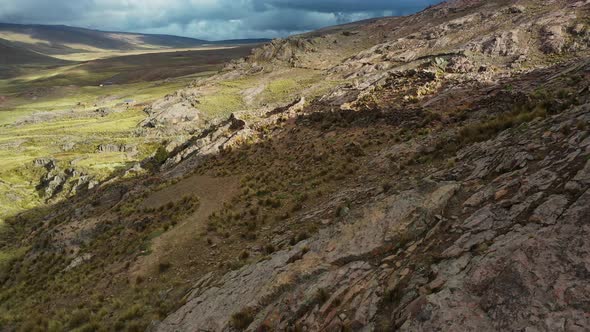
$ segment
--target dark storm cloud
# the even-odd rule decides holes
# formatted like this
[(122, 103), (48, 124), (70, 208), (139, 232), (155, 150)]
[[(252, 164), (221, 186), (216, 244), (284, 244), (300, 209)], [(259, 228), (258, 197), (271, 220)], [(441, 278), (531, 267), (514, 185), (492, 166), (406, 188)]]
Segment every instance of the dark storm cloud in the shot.
[(288, 0), (253, 0), (257, 8), (267, 8), (272, 7), (296, 9), (321, 12), (353, 12), (382, 11), (387, 10), (399, 12), (413, 12), (421, 9), (437, 1), (429, 0), (417, 0), (413, 1), (407, 0), (373, 0), (369, 1), (357, 0), (300, 0), (296, 1)]
[(409, 14), (418, 11), (431, 4), (440, 2), (440, 0), (0, 0), (0, 22), (11, 23), (62, 24), (108, 30), (145, 32), (150, 33), (166, 33), (208, 39), (224, 39), (266, 37), (273, 38), (315, 29), (325, 26), (344, 23), (379, 16)]

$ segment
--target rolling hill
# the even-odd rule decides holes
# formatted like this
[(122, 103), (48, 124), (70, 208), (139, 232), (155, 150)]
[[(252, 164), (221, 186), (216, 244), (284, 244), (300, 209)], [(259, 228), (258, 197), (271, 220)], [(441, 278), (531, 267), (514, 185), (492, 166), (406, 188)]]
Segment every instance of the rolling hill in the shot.
[(47, 67), (63, 65), (70, 63), (69, 61), (59, 59), (32, 51), (28, 49), (16, 46), (10, 43), (0, 39), (0, 79), (8, 78), (17, 75), (25, 67), (35, 67), (40, 66)]
[(0, 23), (0, 38), (15, 47), (19, 47), (49, 55), (57, 55), (102, 50), (117, 50), (121, 51), (161, 49), (170, 48), (186, 48), (211, 44), (232, 44), (255, 43), (266, 41), (262, 39), (221, 41), (210, 42), (210, 41), (177, 36), (103, 31), (59, 25), (25, 25)]
[(119, 32), (111, 32), (59, 25), (27, 25), (0, 23), (0, 78), (7, 78), (22, 74), (24, 68), (45, 68), (49, 66), (62, 65), (122, 56), (164, 52), (193, 50), (197, 48), (202, 49), (212, 49), (222, 47), (263, 43), (269, 40), (263, 39), (254, 39), (215, 41), (211, 41), (168, 35), (146, 34)]
[(67, 62), (65, 61), (41, 54), (32, 51), (27, 49), (15, 46), (10, 43), (6, 43), (2, 40), (0, 40), (0, 65), (9, 65), (28, 64), (35, 63), (58, 64), (63, 64)]

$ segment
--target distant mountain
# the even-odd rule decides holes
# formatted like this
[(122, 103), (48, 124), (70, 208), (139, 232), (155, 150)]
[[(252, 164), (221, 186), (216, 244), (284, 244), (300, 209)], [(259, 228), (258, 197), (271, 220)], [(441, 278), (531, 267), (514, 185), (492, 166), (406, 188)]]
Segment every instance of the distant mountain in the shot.
[(206, 42), (209, 44), (227, 45), (246, 44), (253, 44), (266, 43), (271, 41), (271, 39), (266, 39), (263, 38), (259, 39), (237, 39), (225, 40)]
[(31, 51), (48, 55), (59, 55), (83, 52), (89, 52), (105, 50), (141, 50), (175, 48), (185, 48), (213, 44), (238, 44), (266, 42), (266, 39), (233, 40), (227, 41), (209, 41), (198, 39), (168, 35), (115, 32), (102, 31), (61, 25), (25, 25), (0, 23), (0, 41), (5, 45), (24, 48)]
[(41, 54), (35, 52), (30, 50), (12, 45), (10, 43), (6, 43), (2, 40), (0, 40), (0, 66), (9, 65), (18, 65), (35, 63), (39, 63), (49, 65), (55, 65), (64, 64), (68, 62)]

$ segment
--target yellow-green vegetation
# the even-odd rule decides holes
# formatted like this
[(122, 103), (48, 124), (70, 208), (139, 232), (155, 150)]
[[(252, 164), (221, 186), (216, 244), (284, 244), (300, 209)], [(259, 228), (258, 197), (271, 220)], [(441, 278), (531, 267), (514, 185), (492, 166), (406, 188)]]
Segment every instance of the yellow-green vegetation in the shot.
[[(146, 117), (141, 105), (162, 97), (186, 85), (196, 77), (212, 73), (206, 72), (175, 79), (164, 83), (159, 81), (131, 83), (122, 85), (84, 86), (85, 80), (94, 81), (113, 74), (76, 71), (69, 66), (0, 81), (0, 94), (7, 98), (0, 114), (0, 220), (16, 213), (43, 204), (45, 197), (39, 195), (36, 188), (41, 178), (47, 172), (43, 168), (33, 166), (33, 161), (39, 158), (55, 159), (61, 169), (72, 168), (97, 180), (104, 179), (118, 169), (127, 167), (153, 153), (158, 145), (157, 141), (134, 135), (138, 123)], [(112, 144), (136, 147), (137, 153), (119, 152), (97, 153), (100, 144)]]
[[(0, 134), (0, 198), (0, 219), (24, 209), (31, 208), (43, 202), (36, 189), (40, 179), (46, 171), (41, 167), (33, 165), (33, 161), (39, 158), (50, 158), (55, 160), (62, 169), (72, 168), (94, 177), (98, 180), (103, 179), (115, 170), (140, 160), (154, 151), (155, 143), (140, 137), (136, 137), (133, 133), (138, 123), (144, 117), (139, 109), (131, 109), (118, 113), (113, 113), (103, 117), (68, 118), (52, 121), (16, 126), (5, 126)], [(97, 147), (102, 144), (122, 144), (137, 147), (137, 153), (116, 152), (98, 153)]]
[(278, 79), (270, 82), (264, 91), (261, 98), (270, 102), (279, 102), (284, 101), (286, 96), (291, 96), (301, 89), (305, 87), (303, 82), (299, 82), (290, 78), (285, 79)]
[[(121, 85), (73, 87), (67, 86), (47, 87), (40, 89), (32, 89), (31, 96), (22, 96), (16, 93), (10, 94), (10, 90), (8, 95), (7, 107), (0, 112), (0, 125), (10, 124), (22, 116), (38, 112), (61, 111), (73, 110), (78, 111), (95, 109), (99, 107), (125, 107), (125, 101), (131, 99), (134, 104), (147, 102), (163, 96), (184, 86), (194, 78), (186, 77), (163, 84), (159, 82), (144, 82)], [(24, 80), (11, 86), (17, 89), (31, 89), (31, 85)]]
[[(223, 48), (210, 46), (196, 51), (187, 49), (134, 51), (124, 57), (110, 58), (122, 55), (114, 51), (80, 48), (102, 59), (83, 63), (70, 63), (59, 67), (19, 66), (18, 75), (0, 81), (0, 220), (17, 212), (37, 206), (47, 198), (38, 196), (37, 187), (46, 170), (32, 165), (34, 160), (39, 158), (54, 159), (61, 170), (73, 169), (96, 180), (104, 179), (118, 169), (127, 167), (154, 152), (163, 137), (153, 139), (137, 136), (134, 132), (146, 115), (143, 111), (145, 105), (185, 86), (197, 78), (207, 77), (217, 72), (226, 60), (248, 54), (250, 47)], [(132, 147), (133, 151), (98, 153), (98, 145), (112, 144)], [(29, 38), (25, 35), (13, 34), (7, 37), (14, 39)], [(226, 109), (225, 105), (217, 103), (215, 109)]]
[(18, 212), (33, 208), (42, 203), (42, 200), (36, 192), (34, 180), (41, 178), (40, 170), (36, 169), (30, 164), (24, 164), (24, 162), (13, 159), (9, 162), (5, 163), (9, 169), (2, 167), (2, 171), (0, 171), (0, 230), (3, 226), (3, 219), (7, 216), (13, 215)]
[(537, 118), (543, 118), (549, 115), (558, 113), (578, 103), (576, 96), (567, 89), (561, 89), (557, 91), (549, 92), (543, 90), (539, 90), (534, 93), (531, 100), (525, 103), (518, 103), (514, 105), (512, 111), (496, 115), (483, 121), (465, 126), (460, 132), (460, 137), (463, 144), (481, 141), (491, 138), (496, 134), (504, 130), (515, 127), (533, 120)]
[[(113, 271), (105, 268), (110, 266), (111, 258), (141, 254), (155, 234), (161, 234), (187, 215), (193, 212), (199, 203), (196, 197), (186, 196), (176, 202), (164, 205), (162, 208), (144, 211), (143, 219), (137, 219), (141, 212), (137, 210), (137, 199), (120, 206), (115, 210), (120, 219), (116, 221), (111, 221), (103, 233), (97, 235), (96, 241), (82, 246), (81, 253), (89, 253), (102, 259), (93, 259), (88, 263), (78, 267), (69, 267), (73, 261), (67, 258), (69, 252), (53, 252), (51, 241), (43, 240), (35, 242), (32, 248), (25, 248), (3, 254), (0, 258), (8, 263), (2, 265), (5, 269), (0, 271), (0, 281), (15, 278), (18, 284), (11, 288), (5, 288), (0, 291), (0, 324), (5, 327), (7, 322), (21, 321), (26, 330), (50, 330), (54, 331), (73, 330), (110, 330), (143, 331), (151, 320), (162, 319), (165, 314), (178, 305), (178, 297), (187, 289), (176, 283), (180, 291), (175, 290), (166, 297), (162, 297), (156, 288), (140, 278), (133, 280), (123, 280), (120, 275), (113, 275)], [(49, 294), (58, 291), (60, 300), (75, 305), (68, 309), (51, 309), (49, 315), (40, 313), (37, 309), (55, 300)], [(14, 262), (29, 250), (39, 250), (44, 251), (32, 262), (23, 264)], [(172, 282), (173, 278), (167, 273), (171, 267), (169, 263), (162, 262), (158, 273), (165, 282)], [(128, 232), (127, 241), (114, 241), (110, 246), (104, 244), (114, 238)], [(29, 265), (37, 276), (33, 280), (24, 269)], [(19, 218), (12, 226), (19, 228), (27, 219)], [(59, 216), (57, 223), (67, 218), (67, 213)], [(144, 221), (147, 214), (154, 221), (148, 223)], [(13, 310), (25, 303), (23, 310)], [(114, 288), (110, 288), (107, 279), (111, 280)], [(24, 294), (38, 294), (33, 298)], [(24, 218), (32, 218), (28, 213)], [(105, 273), (95, 273), (101, 269)], [(117, 315), (111, 316), (114, 311)]]
[(479, 123), (473, 125), (467, 126), (461, 130), (460, 135), (464, 143), (469, 143), (481, 141), (488, 139), (492, 137), (499, 132), (530, 121), (538, 117), (544, 118), (547, 114), (546, 110), (540, 108), (536, 110), (523, 112), (512, 112), (507, 114), (503, 114), (490, 120)]
[[(6, 271), (6, 270), (14, 260), (21, 258), (29, 249), (28, 247), (22, 247), (20, 248), (15, 249), (8, 251), (0, 251), (0, 271)], [(0, 227), (2, 226), (1, 224)]]
[[(185, 48), (165, 49), (156, 49), (156, 46), (152, 46), (153, 49), (149, 50), (143, 50), (123, 51), (87, 48), (87, 46), (81, 47), (78, 45), (68, 44), (70, 47), (82, 50), (92, 51), (90, 52), (82, 52), (70, 54), (56, 55), (54, 57), (59, 59), (71, 61), (88, 61), (113, 57), (146, 54), (176, 52), (191, 51), (214, 50), (222, 50), (234, 48), (234, 46), (214, 46)], [(142, 45), (145, 47), (149, 45)]]
[(29, 34), (15, 32), (7, 31), (0, 31), (0, 38), (11, 41), (19, 42), (24, 43), (38, 44), (39, 43), (46, 44), (50, 44), (48, 41), (36, 38)]
[(207, 116), (211, 117), (226, 116), (233, 112), (243, 110), (255, 110), (265, 106), (277, 106), (291, 102), (298, 96), (304, 96), (310, 99), (325, 93), (328, 89), (340, 84), (339, 80), (329, 80), (317, 70), (293, 68), (280, 70), (270, 73), (263, 73), (232, 80), (226, 80), (215, 83), (212, 89), (203, 94), (199, 98), (200, 103), (197, 108)]
[(201, 111), (206, 115), (212, 117), (222, 117), (239, 110), (243, 110), (245, 106), (241, 93), (243, 86), (243, 84), (248, 83), (244, 81), (237, 81), (227, 82), (228, 81), (218, 84), (215, 92), (205, 95), (200, 98), (199, 110)]
[[(139, 122), (144, 119), (143, 105), (181, 88), (196, 78), (212, 75), (215, 68), (208, 64), (195, 73), (165, 81), (144, 81), (143, 71), (148, 71), (156, 77), (163, 75), (158, 69), (144, 67), (126, 58), (116, 58), (122, 60), (114, 61), (106, 59), (84, 64), (70, 64), (55, 68), (24, 71), (20, 76), (0, 81), (0, 94), (4, 98), (0, 115), (0, 192), (3, 196), (0, 200), (0, 219), (43, 203), (46, 198), (39, 194), (37, 186), (46, 172), (43, 167), (33, 166), (33, 161), (40, 158), (53, 159), (62, 170), (72, 168), (97, 180), (104, 179), (117, 170), (127, 167), (153, 153), (159, 145), (159, 141), (136, 136), (134, 132)], [(324, 79), (320, 72), (314, 70), (290, 68), (256, 74), (230, 80), (217, 81), (200, 95), (198, 108), (208, 118), (224, 117), (232, 112), (288, 103), (298, 96), (315, 97), (340, 82)], [(179, 52), (172, 54), (154, 54), (156, 64), (179, 66), (185, 62), (203, 58), (209, 63), (212, 53)], [(97, 153), (98, 145), (111, 144), (136, 147), (137, 153), (119, 152)], [(115, 77), (123, 83), (98, 86), (100, 82), (110, 81)], [(239, 55), (246, 50), (239, 48), (227, 50)], [(250, 93), (252, 87), (262, 87)], [(216, 52), (209, 48), (206, 52)]]

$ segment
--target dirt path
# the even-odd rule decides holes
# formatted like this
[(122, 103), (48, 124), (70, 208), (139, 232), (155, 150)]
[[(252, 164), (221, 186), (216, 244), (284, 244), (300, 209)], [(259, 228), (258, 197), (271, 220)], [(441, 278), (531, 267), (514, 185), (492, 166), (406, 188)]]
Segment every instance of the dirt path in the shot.
[(218, 210), (238, 192), (238, 178), (234, 177), (216, 178), (207, 176), (195, 175), (157, 192), (146, 198), (143, 205), (147, 207), (159, 207), (169, 202), (178, 200), (187, 195), (196, 195), (199, 199), (199, 206), (195, 212), (172, 229), (152, 240), (150, 254), (137, 260), (132, 270), (132, 275), (148, 275), (156, 272), (160, 263), (165, 262), (173, 262), (176, 267), (181, 268), (188, 265), (199, 256), (203, 254), (195, 244), (206, 226), (205, 222), (211, 213)]

